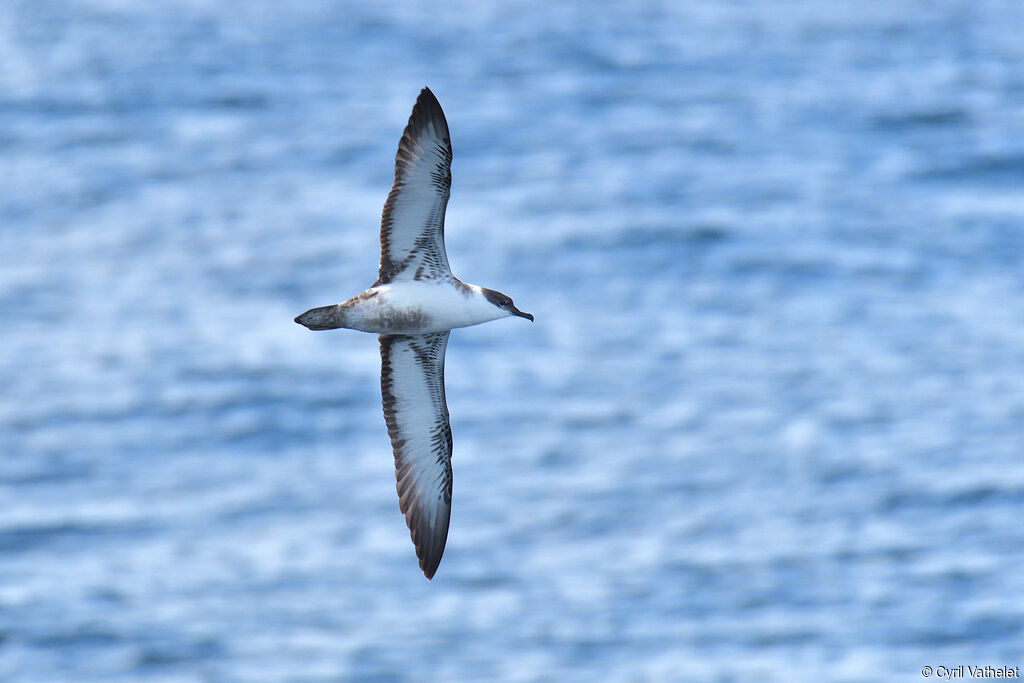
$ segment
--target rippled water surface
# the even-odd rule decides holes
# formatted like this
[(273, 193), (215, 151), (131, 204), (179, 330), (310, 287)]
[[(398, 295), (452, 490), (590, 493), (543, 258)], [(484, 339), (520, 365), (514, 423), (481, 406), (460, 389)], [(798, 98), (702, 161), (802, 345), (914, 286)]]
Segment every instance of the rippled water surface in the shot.
[[(1024, 30), (1024, 4), (989, 1), (506, 3), (164, 2), (11, 0), (0, 6), (0, 678), (7, 680), (278, 681), (448, 680), (913, 681), (923, 665), (1024, 665)], [(452, 333), (446, 384), (455, 440), (453, 519), (446, 554), (433, 583), (423, 580), (397, 506), (389, 444), (381, 414), (376, 339), (349, 330), (314, 334), (291, 322), (296, 313), (354, 295), (376, 278), (377, 227), (399, 135), (419, 88), (428, 83), (448, 113), (455, 152), (447, 250), (457, 276), (509, 293), (537, 322), (509, 319)]]

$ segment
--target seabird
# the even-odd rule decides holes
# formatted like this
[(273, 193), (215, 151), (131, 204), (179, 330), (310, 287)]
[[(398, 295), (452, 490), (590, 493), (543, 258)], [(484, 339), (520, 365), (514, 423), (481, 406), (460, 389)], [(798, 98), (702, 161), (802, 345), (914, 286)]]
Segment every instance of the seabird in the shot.
[(444, 384), (444, 357), (450, 330), (511, 316), (534, 320), (533, 316), (518, 309), (506, 294), (460, 281), (450, 271), (444, 243), (444, 216), (450, 192), (452, 151), (447, 123), (439, 102), (428, 87), (420, 92), (399, 144), (395, 162), (394, 182), (383, 209), (380, 233), (380, 257), (378, 279), (369, 289), (339, 304), (311, 309), (294, 320), (312, 330), (347, 328), (378, 334), (382, 361), (381, 384), (384, 415), (393, 450), (400, 509), (405, 517), (421, 568), (428, 580), (433, 577), (443, 554), (449, 526), (452, 486), (452, 441)]

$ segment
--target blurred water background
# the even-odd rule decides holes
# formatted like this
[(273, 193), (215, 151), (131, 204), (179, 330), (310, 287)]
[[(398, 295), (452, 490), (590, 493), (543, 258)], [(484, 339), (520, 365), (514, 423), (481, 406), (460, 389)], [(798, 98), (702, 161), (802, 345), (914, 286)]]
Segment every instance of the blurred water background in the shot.
[[(367, 2), (57, 1), (4, 0), (0, 20), (0, 679), (15, 681), (403, 681), (444, 680), (917, 681), (922, 665), (1024, 665), (1024, 4), (1013, 1), (719, 2)], [(395, 495), (390, 448), (380, 410), (377, 339), (355, 332), (312, 333), (291, 322), (296, 313), (355, 295), (376, 278), (378, 224), (400, 132), (421, 86), (431, 86), (447, 112), (455, 151), (447, 252), (458, 277), (507, 292), (538, 322), (509, 319), (452, 333), (446, 380), (455, 441), (453, 518), (446, 555), (433, 583), (420, 575)]]

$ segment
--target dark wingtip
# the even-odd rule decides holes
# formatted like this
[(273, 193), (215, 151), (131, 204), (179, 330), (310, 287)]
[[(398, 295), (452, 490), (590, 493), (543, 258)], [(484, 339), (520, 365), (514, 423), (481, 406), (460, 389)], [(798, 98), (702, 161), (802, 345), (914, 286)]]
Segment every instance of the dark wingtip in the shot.
[(440, 105), (436, 97), (429, 87), (425, 86), (421, 91), (417, 99), (416, 105), (427, 104), (425, 103), (436, 104), (439, 109)]
[(406, 133), (410, 133), (429, 120), (435, 120), (440, 127), (439, 131), (446, 139), (450, 139), (446, 119), (439, 101), (429, 87), (424, 87), (421, 91), (414, 106)]
[(444, 534), (439, 543), (437, 538), (432, 538), (429, 545), (416, 543), (416, 539), (414, 537), (414, 543), (420, 568), (427, 580), (432, 580), (441, 562), (446, 543), (447, 533), (447, 527)]
[[(432, 580), (442, 560), (446, 544), (448, 529), (448, 520), (444, 520), (444, 524), (434, 529), (421, 522), (411, 521), (407, 518), (407, 523), (410, 523), (410, 530), (420, 569), (428, 580)], [(415, 524), (415, 531), (412, 529)]]

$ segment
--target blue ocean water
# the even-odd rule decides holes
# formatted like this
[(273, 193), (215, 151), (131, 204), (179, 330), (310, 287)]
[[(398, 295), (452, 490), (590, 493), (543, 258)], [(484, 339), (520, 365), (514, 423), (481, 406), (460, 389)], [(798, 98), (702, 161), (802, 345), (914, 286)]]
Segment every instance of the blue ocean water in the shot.
[[(350, 681), (377, 680), (914, 681), (923, 665), (1024, 665), (1024, 30), (1024, 5), (1011, 1), (718, 2), (456, 2), (439, 9), (418, 2), (6, 1), (0, 7), (0, 679), (15, 681)], [(291, 322), (296, 313), (355, 295), (376, 278), (378, 214), (389, 187), (396, 141), (421, 86), (431, 86), (447, 112), (455, 153), (447, 251), (458, 277), (507, 292), (537, 323), (511, 319), (453, 332), (447, 353), (447, 390), (455, 441), (453, 518), (446, 554), (433, 583), (420, 575), (395, 495), (391, 455), (380, 407), (377, 340), (355, 332), (312, 333)]]

